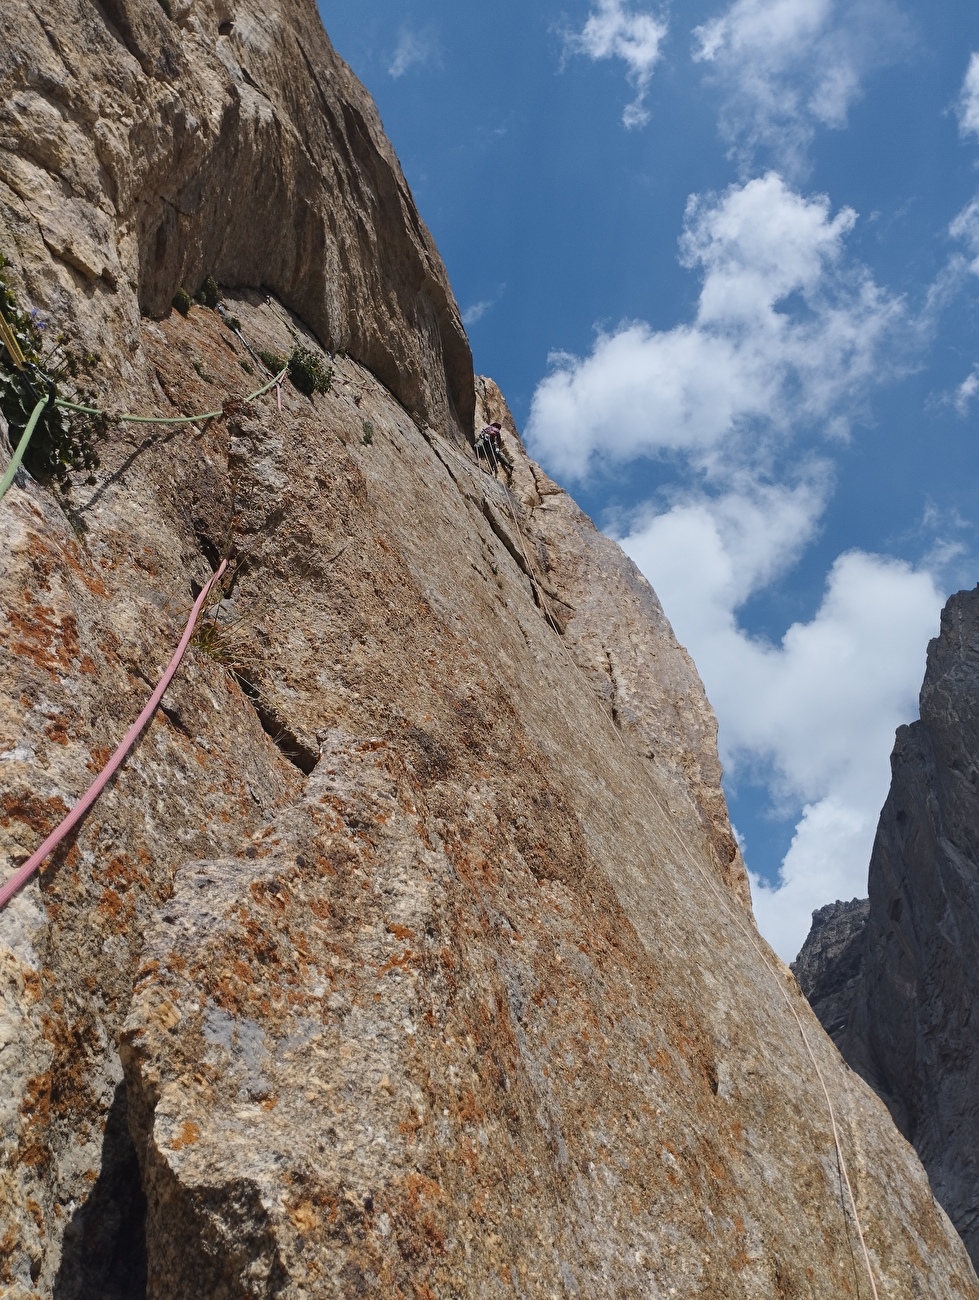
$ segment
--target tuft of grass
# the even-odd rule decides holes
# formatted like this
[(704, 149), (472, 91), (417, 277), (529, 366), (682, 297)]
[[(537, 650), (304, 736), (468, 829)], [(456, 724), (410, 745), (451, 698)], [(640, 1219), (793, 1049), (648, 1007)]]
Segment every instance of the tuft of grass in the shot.
[(216, 383), (213, 376), (200, 362), (194, 361), (193, 367), (201, 379), (205, 382), (211, 384)]
[(249, 375), (254, 375), (254, 367), (247, 360), (239, 359), (239, 364), (244, 371)]
[(240, 319), (234, 316), (226, 315), (224, 318), (227, 325), (234, 331), (241, 332), (241, 324)]
[(219, 293), (217, 284), (213, 277), (208, 275), (203, 282), (196, 295), (196, 299), (202, 306), (213, 309), (217, 307), (219, 298)]
[(172, 305), (176, 311), (184, 317), (188, 317), (192, 304), (192, 298), (185, 288), (179, 287), (172, 300)]
[(297, 344), (288, 359), (289, 377), (295, 387), (301, 392), (310, 397), (315, 393), (326, 393), (331, 390), (334, 376), (333, 368), (325, 364), (321, 356), (310, 348)]
[(241, 684), (249, 680), (249, 669), (253, 666), (244, 625), (240, 619), (222, 618), (219, 607), (225, 595), (223, 588), (219, 585), (212, 590), (203, 609), (190, 644), (199, 652), (222, 666)]
[(287, 364), (287, 359), (267, 350), (258, 349), (257, 354), (261, 361), (271, 373), (276, 374), (280, 373)]
[(362, 423), (362, 436), (361, 441), (363, 445), (372, 445), (374, 438), (374, 427), (372, 421), (365, 419)]

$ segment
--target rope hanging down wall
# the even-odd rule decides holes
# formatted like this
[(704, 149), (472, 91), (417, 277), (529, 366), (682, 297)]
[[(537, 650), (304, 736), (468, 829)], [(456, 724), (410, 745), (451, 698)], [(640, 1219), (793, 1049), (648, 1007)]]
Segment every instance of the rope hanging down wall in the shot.
[[(94, 416), (105, 416), (121, 423), (141, 423), (175, 425), (195, 423), (219, 417), (224, 413), (220, 409), (190, 416), (173, 417), (143, 416), (127, 414), (115, 414), (55, 397), (54, 404), (67, 410)], [(39, 400), (20, 439), (9, 464), (0, 482), (0, 498), (1, 500), (10, 486), (23, 458), (41, 415), (51, 398), (47, 396)], [(244, 398), (244, 402), (252, 402), (272, 388), (280, 386), (288, 370), (287, 365), (266, 384)], [(8, 350), (11, 346), (4, 335), (0, 334)]]
[(93, 805), (124, 760), (155, 711), (178, 668), (193, 635), (198, 618), (209, 593), (222, 576), (228, 562), (224, 559), (197, 597), (178, 646), (159, 682), (143, 709), (95, 780), (72, 810), (31, 856), (0, 889), (0, 910), (4, 907), (13, 895), (26, 883), (43, 861), (64, 839)]

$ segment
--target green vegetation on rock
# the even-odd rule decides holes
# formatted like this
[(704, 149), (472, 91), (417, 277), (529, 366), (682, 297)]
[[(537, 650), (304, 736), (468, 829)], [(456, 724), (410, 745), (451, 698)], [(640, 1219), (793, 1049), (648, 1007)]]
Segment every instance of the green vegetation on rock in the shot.
[[(49, 338), (47, 323), (35, 312), (21, 309), (5, 274), (12, 264), (0, 253), (0, 310), (11, 328), (27, 366), (20, 371), (5, 348), (0, 347), (0, 410), (9, 424), (12, 444), (17, 442), (39, 400), (47, 394), (57, 395), (59, 386), (68, 386), (70, 399), (84, 405), (96, 405), (96, 393), (85, 385), (99, 363), (97, 356), (74, 349), (64, 332)], [(91, 473), (100, 465), (95, 445), (109, 423), (106, 417), (65, 411), (50, 401), (43, 412), (23, 458), (24, 468), (41, 482), (57, 482), (62, 492), (69, 491), (71, 474), (88, 471), (88, 483), (95, 483)]]

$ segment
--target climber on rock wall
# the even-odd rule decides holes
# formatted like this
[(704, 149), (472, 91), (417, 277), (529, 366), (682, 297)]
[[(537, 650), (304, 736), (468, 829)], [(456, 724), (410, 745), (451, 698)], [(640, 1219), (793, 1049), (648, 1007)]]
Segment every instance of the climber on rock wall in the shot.
[(501, 432), (501, 425), (497, 422), (492, 422), (483, 427), (475, 442), (476, 457), (484, 456), (494, 470), (499, 463), (503, 465), (508, 473), (512, 473), (514, 467), (513, 462), (502, 445)]

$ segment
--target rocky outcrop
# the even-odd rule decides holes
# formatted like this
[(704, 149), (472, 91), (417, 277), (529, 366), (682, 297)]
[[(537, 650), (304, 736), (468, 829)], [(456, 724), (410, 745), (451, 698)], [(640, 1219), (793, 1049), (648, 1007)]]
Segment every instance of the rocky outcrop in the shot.
[(899, 729), (892, 758), (892, 783), (880, 820), (869, 872), (870, 897), (861, 973), (853, 989), (851, 1014), (838, 1042), (846, 1058), (882, 1095), (901, 1129), (918, 1151), (936, 1194), (958, 1228), (975, 1261), (979, 1256), (979, 1031), (974, 1012), (979, 986), (979, 661), (979, 588), (952, 596), (943, 613), (940, 636), (930, 643), (918, 721)]
[(809, 1002), (827, 1033), (838, 1043), (849, 1022), (853, 1000), (863, 968), (865, 934), (869, 910), (869, 900), (855, 899), (846, 902), (837, 901), (813, 911), (811, 931), (791, 968)]
[(477, 377), (477, 424), (498, 421), (515, 463), (507, 509), (516, 508), (528, 549), (524, 563), (533, 565), (550, 622), (561, 634), (570, 657), (602, 701), (610, 719), (630, 732), (662, 774), (669, 773), (676, 794), (669, 811), (692, 834), (695, 824), (686, 822), (692, 800), (716, 870), (750, 911), (750, 889), (744, 862), (730, 825), (717, 746), (717, 722), (692, 659), (678, 642), (651, 585), (617, 543), (597, 532), (576, 503), (528, 457), (503, 395), (493, 380)]
[[(135, 288), (119, 276), (116, 309), (35, 250), (24, 274), (58, 285), (73, 314), (133, 342), (103, 367), (104, 401), (155, 413), (223, 409), (207, 425), (111, 428), (94, 485), (76, 481), (65, 502), (23, 473), (0, 506), (0, 854), (18, 864), (79, 796), (156, 681), (195, 595), (223, 555), (232, 569), (162, 707), (114, 782), (71, 837), (0, 916), (0, 1284), (14, 1300), (164, 1300), (378, 1296), (609, 1295), (813, 1298), (867, 1294), (824, 1096), (794, 1015), (800, 1016), (830, 1094), (881, 1296), (979, 1297), (979, 1283), (916, 1158), (871, 1090), (844, 1067), (789, 976), (753, 930), (723, 808), (709, 706), (647, 583), (506, 434), (516, 462), (513, 489), (478, 465), (450, 415), (427, 422), (361, 358), (334, 354), (332, 389), (310, 398), (291, 387), (246, 406), (254, 361), (216, 312), (141, 317)], [(314, 335), (258, 281), (222, 291), (252, 348), (281, 354)], [(116, 6), (70, 34), (139, 64), (141, 29)], [(378, 274), (366, 233), (337, 292)], [(406, 317), (405, 355), (431, 355), (432, 335)], [(363, 232), (353, 190), (338, 190), (336, 220)], [(283, 10), (268, 44), (269, 67), (297, 29)], [(297, 61), (288, 94), (316, 102), (315, 77)], [(194, 35), (199, 9), (157, 20)], [(41, 65), (48, 54), (28, 44), (9, 66)]]
[(421, 220), (371, 99), (329, 43), (312, 0), (111, 0), (96, 8), (85, 0), (61, 0), (42, 6), (14, 0), (4, 5), (4, 36), (0, 50), (0, 243), (20, 270), (29, 301), (100, 353), (128, 387), (153, 380), (141, 341), (139, 315), (165, 316), (180, 285), (193, 293), (209, 273), (225, 285), (263, 287), (297, 313), (326, 348), (345, 351), (372, 371), (414, 415), (440, 428), (451, 422), (468, 435), (472, 423), (473, 387), (470, 351), (441, 261)]

